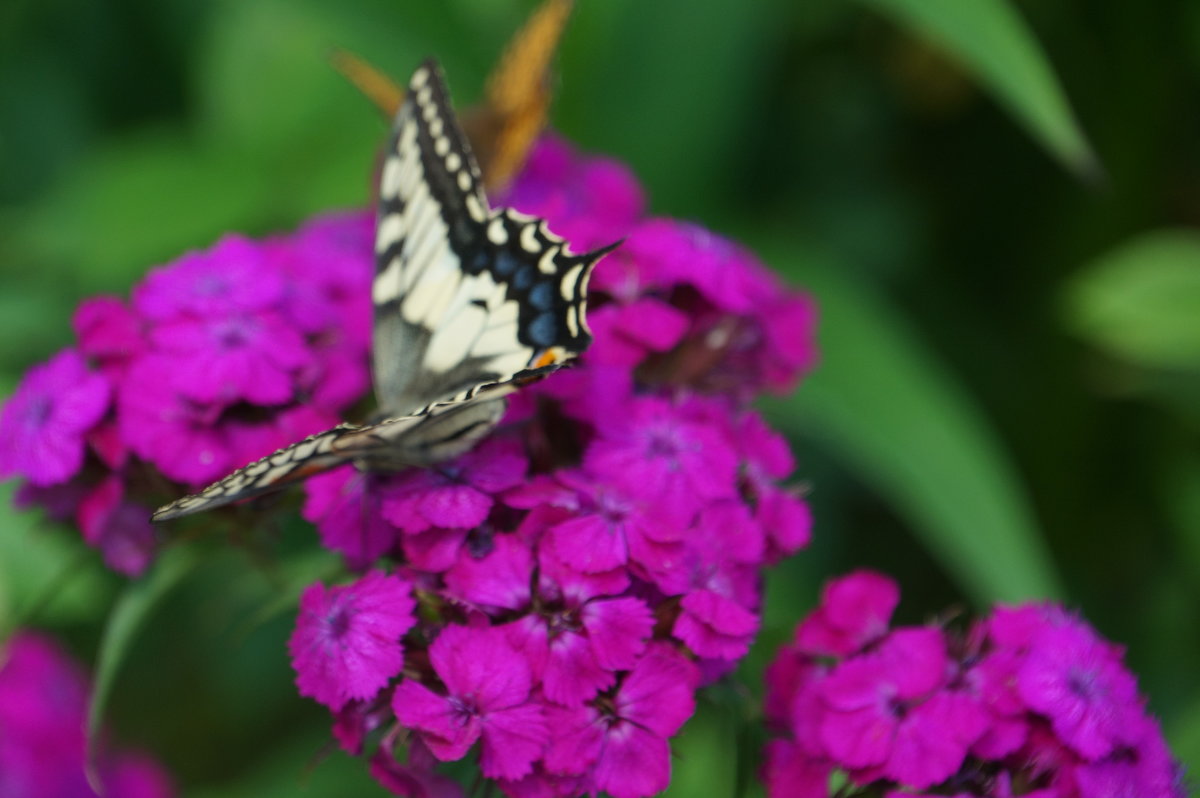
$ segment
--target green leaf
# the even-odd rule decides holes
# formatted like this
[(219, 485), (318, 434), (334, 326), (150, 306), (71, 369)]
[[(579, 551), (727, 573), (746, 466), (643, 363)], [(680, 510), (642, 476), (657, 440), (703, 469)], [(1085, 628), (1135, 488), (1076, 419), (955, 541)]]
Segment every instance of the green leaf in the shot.
[(1165, 472), (1163, 478), (1158, 480), (1163, 499), (1163, 506), (1170, 520), (1177, 544), (1177, 554), (1191, 570), (1192, 577), (1200, 577), (1200, 454), (1184, 450)]
[(75, 532), (65, 532), (41, 521), (41, 514), (34, 511), (21, 511), (12, 507), (13, 485), (0, 486), (0, 631), (34, 622), (40, 625), (92, 622), (107, 601), (108, 585), (97, 555), (86, 548)]
[(1200, 693), (1192, 696), (1187, 708), (1178, 713), (1176, 721), (1170, 724), (1166, 730), (1166, 736), (1172, 751), (1184, 765), (1186, 771), (1193, 774), (1200, 763)]
[(87, 730), (89, 754), (87, 758), (89, 773), (91, 773), (101, 726), (108, 699), (118, 673), (138, 631), (151, 611), (161, 600), (200, 560), (197, 548), (177, 545), (163, 550), (150, 572), (128, 586), (112, 608), (101, 639), (95, 672), (94, 687), (89, 705)]
[(736, 795), (737, 755), (736, 727), (738, 719), (728, 706), (720, 706), (702, 699), (698, 703), (696, 713), (687, 723), (677, 738), (672, 741), (672, 769), (670, 786), (662, 795), (667, 797), (704, 795), (720, 798)]
[(63, 273), (61, 282), (79, 292), (123, 292), (150, 267), (180, 255), (188, 249), (210, 246), (224, 229), (242, 229), (248, 220), (260, 220), (273, 195), (268, 179), (250, 161), (220, 152), (205, 150), (173, 130), (158, 129), (124, 137), (96, 150), (73, 174), (44, 200), (14, 234), (21, 236), (29, 249), (58, 266)]
[[(341, 557), (326, 549), (315, 549), (302, 552), (284, 559), (272, 572), (271, 590), (258, 605), (255, 611), (247, 613), (234, 632), (236, 637), (248, 636), (259, 627), (284, 614), (296, 612), (300, 595), (306, 587), (318, 581), (325, 582), (344, 572)], [(260, 582), (262, 577), (255, 574)]]
[(983, 607), (997, 600), (1013, 601), (1062, 595), (1051, 559), (1035, 525), (1026, 497), (1002, 446), (969, 395), (883, 299), (844, 277), (844, 269), (797, 256), (791, 244), (792, 254), (773, 260), (816, 297), (820, 310), (819, 339), (821, 361), (815, 373), (803, 383), (793, 397), (768, 404), (776, 422), (826, 442), (833, 453), (893, 504), (962, 590)]
[(281, 739), (264, 740), (262, 749), (253, 767), (231, 779), (223, 779), (216, 785), (205, 785), (188, 791), (192, 798), (256, 798), (260, 796), (285, 794), (307, 798), (342, 798), (346, 796), (385, 798), (391, 794), (371, 778), (367, 764), (363, 759), (350, 756), (339, 748), (330, 746), (327, 728), (321, 727), (313, 730), (304, 729)]
[[(768, 81), (770, 58), (765, 54), (779, 28), (763, 0), (740, 4), (734, 14), (725, 0), (663, 0), (651, 3), (624, 2), (578, 3), (562, 56), (563, 90), (556, 95), (552, 118), (564, 131), (578, 131), (580, 144), (619, 154), (633, 167), (643, 184), (654, 187), (654, 205), (680, 213), (695, 213), (714, 200), (712, 186), (739, 156), (737, 134), (758, 96), (748, 89)], [(611, 58), (613, 40), (621, 41), (621, 58)], [(603, 62), (604, 69), (572, 66)], [(617, 118), (622, 124), (605, 123)]]
[(1071, 328), (1100, 348), (1139, 365), (1167, 369), (1200, 370), (1200, 233), (1188, 230), (1161, 230), (1137, 237), (1089, 264), (1069, 287), (1066, 299), (1066, 320)]
[(976, 75), (1047, 150), (1068, 168), (1085, 178), (1093, 179), (1099, 176), (1100, 167), (1068, 104), (1065, 93), (1031, 31), (1008, 0), (861, 0), (913, 29), (945, 49)]

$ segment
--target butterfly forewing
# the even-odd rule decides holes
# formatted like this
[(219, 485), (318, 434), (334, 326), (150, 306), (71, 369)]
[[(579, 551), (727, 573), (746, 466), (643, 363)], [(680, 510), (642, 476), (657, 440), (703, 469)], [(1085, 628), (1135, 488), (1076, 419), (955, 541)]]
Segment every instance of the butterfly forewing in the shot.
[(527, 369), (560, 364), (584, 350), (590, 341), (584, 313), (586, 285), (591, 266), (604, 252), (574, 255), (563, 240), (548, 231), (544, 222), (509, 209), (491, 210), (483, 193), (479, 172), (455, 117), (438, 68), (429, 61), (416, 72), (395, 122), (389, 149), (382, 168), (376, 246), (374, 372), (377, 397), (384, 411), (410, 411), (437, 402), (468, 399), (484, 384), (509, 382)]
[(381, 175), (375, 251), (373, 373), (381, 421), (367, 425), (343, 425), (295, 443), (155, 512), (154, 520), (165, 520), (248, 498), (350, 461), (370, 470), (393, 470), (452, 458), (468, 450), (498, 422), (504, 411), (504, 396), (528, 382), (556, 370), (585, 349), (591, 339), (585, 320), (587, 279), (596, 261), (612, 247), (579, 256), (570, 252), (566, 242), (548, 231), (544, 221), (506, 209), (490, 209), (481, 186), (479, 171), (453, 113), (439, 68), (430, 60), (416, 71), (395, 121)]

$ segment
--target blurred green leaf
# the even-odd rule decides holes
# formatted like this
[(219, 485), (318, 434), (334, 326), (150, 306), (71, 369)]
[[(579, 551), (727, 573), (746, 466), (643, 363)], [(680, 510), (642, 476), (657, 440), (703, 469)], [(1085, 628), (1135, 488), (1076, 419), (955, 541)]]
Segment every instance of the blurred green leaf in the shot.
[(371, 778), (366, 763), (361, 759), (351, 757), (331, 744), (327, 729), (320, 727), (298, 732), (282, 739), (266, 740), (264, 748), (256, 766), (235, 779), (222, 782), (219, 786), (194, 789), (188, 794), (194, 798), (257, 798), (261, 796), (283, 794), (308, 798), (342, 798), (346, 796), (386, 796), (391, 794)]
[(1062, 594), (1058, 577), (1006, 453), (972, 400), (882, 298), (843, 276), (837, 265), (796, 256), (793, 244), (771, 260), (816, 297), (820, 309), (819, 340), (822, 362), (792, 398), (768, 403), (776, 422), (826, 441), (834, 453), (858, 472), (861, 478), (887, 497), (965, 593), (983, 607), (994, 601), (1055, 597)]
[(43, 523), (39, 512), (18, 510), (12, 507), (14, 488), (11, 484), (0, 487), (0, 630), (31, 622), (41, 625), (94, 620), (106, 602), (108, 588), (98, 556), (88, 550), (76, 534), (72, 536), (48, 523)]
[(122, 292), (149, 268), (193, 248), (210, 245), (220, 233), (258, 215), (270, 196), (267, 179), (235, 154), (209, 152), (176, 131), (160, 130), (127, 137), (98, 151), (40, 205), (19, 234), (27, 238), (32, 249), (61, 264), (78, 280), (77, 290)]
[(345, 572), (341, 557), (328, 549), (313, 549), (294, 554), (280, 561), (272, 572), (271, 592), (258, 602), (256, 610), (245, 615), (235, 631), (236, 636), (248, 635), (264, 624), (286, 613), (295, 613), (300, 595), (306, 587), (318, 581), (327, 581)]
[(90, 768), (107, 703), (117, 675), (128, 653), (135, 636), (151, 611), (162, 599), (199, 561), (199, 548), (177, 545), (165, 549), (147, 574), (130, 584), (111, 609), (100, 643), (94, 677), (94, 686), (89, 705), (87, 726), (89, 754), (88, 761)]
[(1143, 366), (1169, 369), (1200, 370), (1200, 233), (1188, 230), (1162, 230), (1140, 236), (1105, 254), (1087, 266), (1070, 285), (1066, 305), (1066, 322), (1078, 333), (1099, 347), (1119, 357)]
[(1192, 452), (1185, 452), (1167, 470), (1160, 482), (1164, 497), (1164, 506), (1170, 517), (1180, 556), (1187, 559), (1193, 576), (1200, 577), (1200, 456)]
[(980, 79), (1050, 153), (1078, 175), (1091, 179), (1098, 177), (1100, 167), (1066, 99), (1065, 93), (1032, 33), (1008, 0), (861, 0), (867, 4), (909, 26), (947, 50)]
[[(759, 87), (766, 78), (771, 41), (782, 32), (773, 25), (766, 0), (740, 4), (734, 14), (725, 0), (662, 0), (652, 3), (625, 2), (580, 3), (565, 40), (570, 43), (563, 53), (564, 88), (556, 98), (552, 116), (556, 125), (579, 134), (579, 142), (586, 147), (597, 147), (597, 130), (604, 149), (631, 163), (643, 184), (654, 187), (654, 205), (680, 213), (694, 213), (721, 200), (710, 188), (721, 180), (721, 170), (734, 168), (738, 154), (737, 133), (758, 97), (746, 87)], [(573, 72), (572, 62), (580, 59), (592, 63), (602, 59), (606, 68)], [(602, 124), (605, 119), (620, 119), (622, 124)], [(620, 57), (612, 58), (614, 44), (619, 46)]]
[(696, 713), (686, 724), (678, 737), (672, 740), (672, 769), (670, 787), (661, 794), (668, 797), (705, 795), (716, 798), (735, 795), (737, 768), (736, 719), (728, 707), (715, 704), (703, 698), (698, 702)]
[[(1167, 740), (1174, 755), (1184, 763), (1189, 772), (1194, 774), (1194, 767), (1200, 760), (1200, 696), (1194, 695), (1188, 707), (1176, 715), (1177, 720), (1165, 730)], [(1194, 787), (1194, 777), (1188, 780)], [(1197, 794), (1194, 789), (1190, 794), (1194, 796)]]

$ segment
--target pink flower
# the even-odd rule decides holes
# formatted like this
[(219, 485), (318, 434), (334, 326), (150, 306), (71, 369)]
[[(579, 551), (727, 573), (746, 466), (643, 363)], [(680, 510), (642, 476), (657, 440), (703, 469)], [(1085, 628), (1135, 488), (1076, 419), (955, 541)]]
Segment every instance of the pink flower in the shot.
[(370, 774), (382, 785), (395, 794), (409, 798), (462, 798), (465, 794), (463, 788), (450, 778), (435, 772), (436, 759), (429, 751), (427, 747), (418, 740), (410, 746), (408, 762), (402, 765), (380, 748), (370, 759)]
[(857, 652), (886, 633), (893, 612), (899, 601), (899, 589), (895, 582), (884, 575), (864, 570), (831, 580), (825, 586), (820, 607), (800, 624), (796, 631), (796, 643), (808, 654), (844, 657)]
[(663, 512), (651, 501), (587, 471), (563, 470), (554, 474), (554, 482), (524, 487), (506, 497), (505, 501), (512, 506), (531, 508), (543, 503), (566, 510), (561, 519), (548, 525), (546, 532), (548, 542), (562, 562), (585, 573), (599, 573), (630, 564), (649, 581), (671, 583), (667, 575), (681, 568), (686, 528), (671, 513)]
[(64, 482), (77, 473), (83, 465), (86, 433), (101, 420), (109, 406), (110, 386), (102, 376), (89, 371), (81, 356), (74, 349), (66, 349), (45, 363), (32, 369), (4, 405), (0, 418), (0, 479), (19, 474), (35, 485), (46, 486)]
[(1177, 768), (1153, 719), (1145, 715), (1131, 677), (1120, 664), (1120, 649), (1098, 638), (1088, 626), (1053, 604), (1000, 608), (962, 634), (930, 628), (887, 630), (888, 619), (899, 598), (894, 582), (876, 573), (858, 572), (827, 584), (821, 607), (799, 626), (796, 642), (783, 649), (767, 672), (767, 717), (778, 738), (770, 745), (765, 776), (770, 796), (828, 794), (805, 774), (844, 772), (846, 795), (920, 796), (935, 795), (1054, 798), (1150, 795), (1181, 798), (1184, 793)]
[(411, 679), (403, 680), (393, 693), (392, 706), (399, 722), (416, 732), (437, 758), (444, 761), (460, 759), (477, 740), (482, 740), (481, 769), (486, 777), (516, 780), (530, 773), (534, 761), (540, 757), (548, 736), (542, 705), (532, 696), (532, 676), (527, 662), (508, 642), (502, 630), (495, 628), (472, 628), (453, 625), (446, 627), (428, 649), (433, 670), (446, 688), (445, 696)]
[(319, 583), (310, 585), (301, 596), (296, 627), (288, 643), (300, 693), (311, 697), (337, 711), (351, 700), (371, 698), (401, 670), (404, 660), (401, 638), (415, 623), (413, 612), (416, 605), (411, 595), (411, 586), (400, 578), (373, 571), (351, 585), (327, 589)]
[(551, 231), (571, 241), (577, 251), (583, 251), (621, 239), (642, 214), (644, 202), (640, 186), (626, 167), (608, 159), (578, 156), (567, 142), (548, 134), (536, 144), (522, 172), (504, 195), (496, 199), (501, 205), (509, 205), (523, 212), (546, 218)]
[(773, 740), (767, 744), (762, 776), (770, 798), (828, 798), (830, 777), (834, 768), (830, 762), (821, 758), (809, 756), (794, 743), (783, 740)]
[(1024, 702), (1032, 709), (1048, 717), (1059, 737), (1084, 758), (1093, 760), (1106, 755), (1120, 744), (1128, 742), (1133, 722), (1141, 713), (1135, 681), (1112, 654), (1110, 647), (1095, 638), (1091, 632), (1076, 624), (1046, 625), (1035, 635), (1017, 673), (1017, 689)]
[(202, 484), (216, 479), (242, 464), (235, 462), (227, 447), (225, 436), (217, 425), (220, 410), (188, 401), (174, 387), (174, 363), (162, 356), (140, 358), (131, 366), (120, 388), (118, 399), (118, 426), (122, 437), (137, 456), (155, 465), (166, 477), (188, 484)]
[(670, 775), (670, 753), (667, 738), (676, 733), (694, 711), (693, 692), (700, 676), (693, 664), (664, 644), (654, 644), (623, 679), (610, 700), (598, 705), (587, 704), (577, 707), (550, 707), (547, 718), (555, 733), (546, 752), (545, 767), (551, 773), (566, 775), (587, 775), (592, 791), (604, 791), (617, 798), (637, 798), (658, 793), (668, 786)]
[[(0, 795), (27, 798), (94, 798), (97, 794), (89, 783), (85, 770), (86, 749), (85, 730), (89, 686), (85, 675), (50, 639), (30, 631), (17, 631), (0, 646), (0, 767)], [(168, 778), (158, 765), (141, 754), (110, 750), (106, 745), (92, 763), (104, 794), (132, 798), (166, 798), (174, 793)]]
[(130, 360), (144, 351), (147, 346), (143, 321), (118, 297), (99, 296), (84, 301), (74, 313), (73, 326), (77, 335), (81, 352), (98, 363), (102, 371), (117, 377)]
[(227, 314), (196, 319), (180, 317), (158, 325), (150, 335), (155, 349), (169, 357), (188, 362), (190, 368), (177, 370), (174, 386), (189, 400), (226, 406), (242, 400), (261, 405), (286, 404), (294, 399), (297, 390), (294, 375), (312, 360), (301, 335), (275, 314), (259, 310), (240, 314)]
[(107, 565), (115, 571), (131, 576), (140, 575), (151, 562), (157, 548), (157, 536), (150, 522), (150, 510), (146, 507), (125, 500), (123, 482), (115, 475), (109, 475), (83, 499), (78, 510), (78, 521), (86, 542), (101, 551)]
[(526, 607), (531, 599), (533, 564), (533, 555), (527, 543), (512, 533), (492, 536), (486, 551), (474, 552), (468, 547), (459, 553), (458, 562), (445, 573), (446, 595), (482, 606), (486, 610), (516, 610)]
[(598, 436), (585, 455), (585, 467), (592, 473), (623, 488), (640, 499), (657, 502), (661, 510), (685, 522), (695, 514), (699, 502), (736, 496), (737, 459), (720, 431), (689, 414), (690, 405), (678, 406), (665, 399), (646, 397), (633, 399), (623, 413), (611, 415), (599, 421)]
[(369, 349), (372, 330), (370, 300), (370, 288), (373, 276), (371, 259), (374, 240), (374, 214), (361, 212), (320, 216), (308, 222), (293, 234), (273, 240), (267, 254), (286, 277), (280, 308), (296, 328), (306, 333), (324, 336), (334, 332), (346, 338), (353, 347), (365, 352)]
[(576, 705), (593, 698), (601, 690), (609, 688), (615, 683), (617, 672), (631, 668), (645, 649), (653, 627), (653, 615), (643, 601), (630, 597), (608, 599), (597, 597), (579, 603), (569, 600), (542, 602), (540, 611), (512, 622), (508, 627), (509, 640), (528, 656), (534, 673), (548, 699), (562, 705)]
[(778, 481), (787, 478), (794, 470), (794, 461), (786, 440), (769, 428), (764, 420), (757, 413), (745, 412), (738, 420), (733, 434), (743, 461), (742, 472), (743, 491), (747, 500), (754, 509), (755, 519), (765, 534), (768, 560), (772, 562), (794, 553), (808, 544), (811, 538), (812, 519), (810, 510), (794, 489), (780, 488)]
[(159, 322), (182, 316), (191, 316), (199, 319), (220, 317), (239, 312), (257, 312), (271, 307), (283, 295), (283, 279), (255, 243), (239, 236), (230, 235), (223, 238), (208, 251), (189, 253), (171, 264), (152, 271), (134, 292), (133, 303), (136, 311), (149, 320)]
[(455, 528), (472, 528), (482, 523), (490, 511), (496, 495), (519, 484), (527, 470), (527, 461), (516, 441), (495, 436), (453, 461), (425, 469), (413, 469), (398, 476), (389, 483), (382, 505), (383, 517), (406, 532), (419, 533), (432, 527)]
[(384, 520), (380, 512), (379, 477), (359, 472), (350, 465), (311, 478), (305, 484), (307, 497), (301, 516), (316, 525), (323, 546), (343, 554), (351, 568), (364, 569), (396, 546), (399, 532)]
[(596, 338), (586, 355), (589, 362), (606, 365), (634, 367), (651, 354), (669, 351), (682, 341), (691, 323), (685, 313), (654, 297), (639, 297), (626, 305), (607, 304), (589, 313), (589, 324)]
[(711, 590), (696, 590), (685, 595), (681, 603), (681, 611), (672, 631), (675, 636), (687, 644), (690, 649), (701, 656), (735, 661), (746, 654), (759, 625), (758, 615), (748, 610), (729, 598)]
[[(904, 629), (892, 632), (876, 651), (841, 663), (822, 684), (821, 695), (829, 711), (823, 717), (820, 736), (830, 756), (852, 768), (880, 767), (894, 779), (919, 788), (927, 787), (955, 772), (982, 728), (963, 743), (936, 728), (956, 710), (968, 709), (958, 700), (946, 701), (937, 690), (945, 683), (947, 668), (946, 643), (937, 629)], [(913, 751), (931, 755), (911, 758)]]

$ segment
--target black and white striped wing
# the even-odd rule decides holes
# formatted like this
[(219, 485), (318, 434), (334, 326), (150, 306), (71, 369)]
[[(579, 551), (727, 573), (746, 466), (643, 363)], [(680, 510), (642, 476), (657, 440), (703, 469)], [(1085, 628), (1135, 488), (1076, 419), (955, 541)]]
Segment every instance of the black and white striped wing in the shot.
[(504, 411), (504, 399), (496, 398), (463, 403), (446, 403), (433, 406), (420, 415), (400, 417), (369, 425), (342, 425), (311, 436), (241, 468), (196, 494), (186, 496), (158, 509), (151, 518), (157, 522), (212, 509), (269, 492), (346, 463), (357, 462), (369, 468), (391, 470), (411, 465), (425, 465), (454, 457), (472, 448), (500, 419)]
[(455, 117), (437, 64), (428, 60), (413, 76), (405, 102), (397, 114), (381, 176), (375, 255), (373, 373), (382, 421), (365, 426), (345, 425), (314, 435), (244, 467), (198, 493), (158, 509), (152, 520), (162, 521), (259, 495), (350, 461), (372, 470), (393, 470), (412, 465), (428, 465), (464, 453), (489, 432), (504, 414), (504, 397), (525, 383), (554, 371), (584, 350), (592, 339), (586, 323), (586, 287), (592, 267), (611, 247), (583, 255), (572, 254), (566, 242), (548, 231), (544, 221), (506, 209), (490, 209), (482, 190), (478, 169)]
[(553, 370), (583, 351), (592, 340), (585, 319), (587, 281), (594, 263), (612, 247), (581, 255), (573, 254), (564, 240), (549, 232), (544, 221), (507, 209), (489, 209), (477, 166), (454, 114), (437, 63), (428, 60), (413, 75), (406, 98), (396, 117), (381, 174), (373, 291), (375, 318), (373, 369), (380, 410), (390, 414), (413, 413), (434, 403), (472, 400), (486, 386), (509, 383), (531, 370)]

